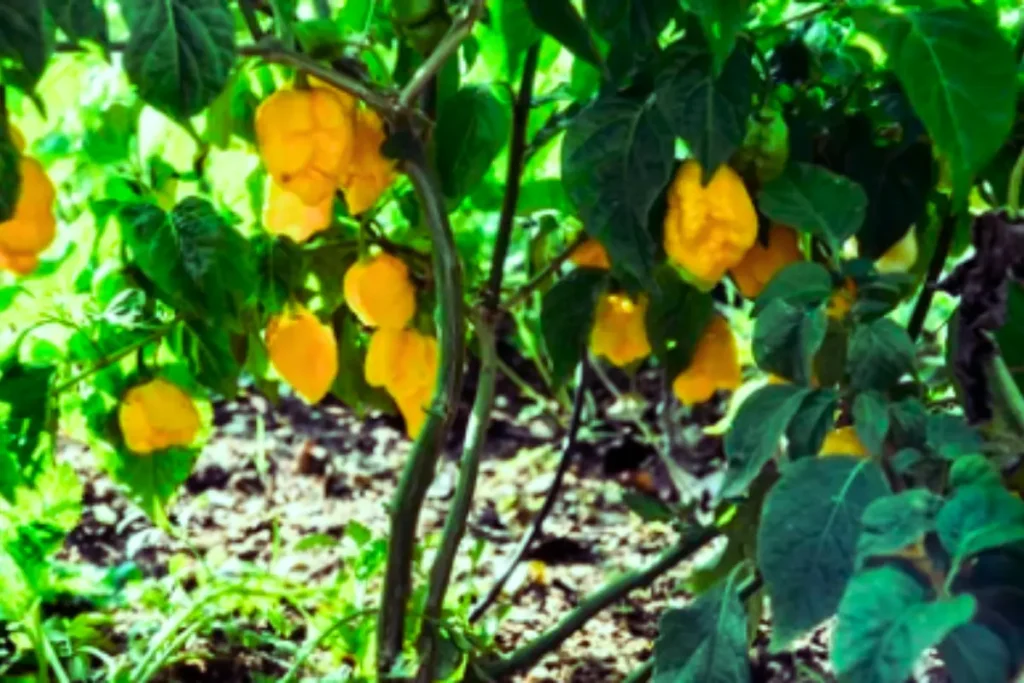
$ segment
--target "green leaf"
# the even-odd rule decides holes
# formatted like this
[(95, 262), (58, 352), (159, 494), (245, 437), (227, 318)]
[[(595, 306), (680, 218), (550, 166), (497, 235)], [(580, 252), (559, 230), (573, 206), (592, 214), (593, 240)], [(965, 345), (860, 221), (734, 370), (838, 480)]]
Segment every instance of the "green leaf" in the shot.
[(819, 452), (827, 434), (834, 426), (836, 412), (840, 398), (835, 390), (826, 388), (812, 391), (804, 400), (789, 426), (786, 432), (788, 444), (788, 452), (791, 459), (815, 455)]
[(773, 276), (756, 299), (752, 313), (756, 318), (773, 300), (780, 299), (795, 306), (816, 306), (830, 299), (833, 289), (833, 279), (828, 270), (820, 264), (807, 261), (799, 261), (785, 267)]
[(605, 246), (616, 269), (620, 268), (644, 283), (650, 282), (654, 261), (654, 243), (648, 228), (649, 214), (655, 201), (670, 180), (674, 159), (674, 139), (664, 120), (651, 101), (638, 101), (612, 95), (598, 99), (575, 118), (566, 132), (562, 150), (562, 177), (567, 193), (582, 217), (586, 231)]
[(748, 660), (747, 625), (747, 613), (737, 593), (737, 578), (743, 566), (732, 572), (729, 577), (685, 607), (666, 610), (660, 620), (658, 637), (654, 647), (655, 667), (651, 683), (747, 683), (751, 680)]
[(714, 74), (719, 74), (733, 50), (737, 37), (745, 24), (750, 3), (750, 0), (684, 0), (684, 4), (699, 18), (705, 38), (709, 45), (713, 56)]
[[(238, 379), (241, 372), (241, 366), (236, 354), (235, 339), (225, 327), (210, 325), (200, 320), (191, 320), (183, 327), (177, 350), (188, 360), (192, 374), (203, 385), (227, 397), (233, 396), (237, 390)], [(244, 354), (240, 354), (244, 360)]]
[(216, 98), (226, 85), (236, 57), (235, 28), (231, 12), (224, 0), (120, 0), (123, 13), (129, 28), (129, 37), (124, 53), (124, 69), (144, 101), (174, 118), (184, 120), (199, 113)]
[(32, 90), (44, 71), (52, 49), (52, 42), (45, 27), (43, 0), (0, 0), (0, 64), (5, 60), (13, 60), (14, 68), (5, 67), (4, 72), (5, 79), (9, 84), (18, 86), (28, 91)]
[(875, 390), (885, 392), (899, 382), (903, 374), (914, 372), (915, 347), (906, 330), (887, 317), (868, 324), (861, 324), (856, 327), (851, 337), (847, 363), (851, 387), (856, 391)]
[(625, 77), (636, 67), (642, 67), (644, 62), (658, 51), (658, 37), (672, 16), (672, 4), (657, 0), (584, 0), (586, 19), (590, 26), (611, 46), (608, 55), (609, 66), (615, 75)]
[(865, 392), (857, 395), (853, 408), (854, 423), (857, 435), (870, 453), (874, 455), (881, 455), (884, 443), (889, 430), (889, 415), (887, 405), (883, 397), (875, 392)]
[(936, 645), (956, 628), (970, 621), (975, 611), (975, 603), (972, 597), (965, 595), (929, 602), (927, 590), (905, 573), (891, 565), (859, 573), (852, 579), (839, 607), (839, 620), (834, 634), (832, 659), (837, 675), (843, 680), (852, 683), (898, 683), (907, 679), (911, 674), (915, 663), (924, 651)]
[(749, 50), (745, 48), (734, 51), (719, 76), (715, 73), (712, 54), (687, 42), (679, 42), (668, 50), (665, 56), (666, 64), (658, 73), (656, 87), (656, 99), (659, 107), (676, 135), (684, 139), (695, 157), (701, 164), (704, 183), (709, 180), (716, 169), (738, 149), (745, 137), (747, 120), (752, 108), (752, 76)]
[(525, 0), (493, 0), (490, 9), (497, 30), (501, 35), (505, 43), (506, 51), (506, 59), (509, 66), (511, 72), (520, 55), (525, 52), (528, 48), (541, 39), (542, 35), (532, 20)]
[(861, 530), (857, 542), (857, 565), (862, 566), (871, 557), (891, 555), (918, 541), (926, 534), (934, 530), (936, 517), (944, 502), (942, 497), (926, 489), (912, 489), (901, 493), (880, 498), (871, 503), (864, 512), (861, 521)]
[(955, 195), (965, 198), (973, 177), (991, 160), (1010, 132), (1014, 118), (1017, 88), (1016, 62), (1012, 48), (991, 19), (977, 8), (962, 7), (936, 7), (892, 13), (874, 9), (854, 12), (857, 27), (878, 37), (888, 52), (889, 66), (898, 77), (911, 103), (938, 147), (951, 161)]
[(781, 299), (776, 299), (767, 305), (755, 321), (754, 336), (752, 344), (754, 358), (759, 368), (803, 385), (810, 384), (812, 359), (824, 341), (828, 320), (823, 307), (807, 308), (794, 306)]
[(709, 293), (702, 292), (684, 281), (672, 267), (665, 266), (658, 269), (655, 274), (658, 289), (652, 296), (646, 317), (646, 328), (655, 354), (661, 363), (667, 376), (674, 377), (690, 365), (695, 348), (714, 313), (713, 299)]
[(192, 449), (172, 448), (144, 457), (138, 456), (124, 450), (107, 453), (104, 458), (104, 465), (112, 479), (126, 487), (130, 497), (150, 518), (158, 522), (164, 517), (166, 505), (188, 478), (198, 457), (198, 450)]
[(541, 30), (554, 38), (577, 57), (595, 65), (601, 65), (601, 59), (589, 30), (579, 13), (570, 0), (524, 0), (534, 24)]
[(987, 683), (995, 681), (1010, 681), (1014, 675), (1011, 654), (1004, 639), (985, 626), (975, 623), (967, 623), (958, 627), (948, 634), (938, 647), (939, 654), (952, 681), (956, 683)]
[(56, 24), (67, 36), (71, 41), (76, 42), (84, 40), (90, 40), (106, 46), (109, 39), (107, 18), (102, 5), (98, 5), (96, 0), (46, 0), (47, 7)]
[(789, 165), (782, 175), (766, 184), (759, 194), (758, 206), (763, 213), (774, 221), (817, 236), (825, 240), (835, 252), (839, 252), (844, 242), (858, 231), (864, 222), (867, 200), (864, 190), (856, 183), (849, 179), (831, 172), (822, 167), (804, 163), (795, 163)]
[(948, 485), (951, 490), (966, 486), (975, 485), (981, 485), (1002, 486), (1002, 477), (1001, 473), (994, 463), (984, 456), (979, 454), (969, 454), (958, 458), (953, 462), (949, 470)]
[(49, 390), (56, 368), (50, 365), (33, 365), (20, 363), (15, 356), (0, 365), (0, 452), (7, 463), (7, 468), (16, 470), (17, 478), (0, 480), (0, 494), (10, 499), (14, 494), (14, 489), (20, 482), (22, 472), (31, 464), (45, 430), (50, 400)]
[(1001, 487), (975, 484), (958, 488), (939, 513), (936, 522), (937, 531), (942, 544), (951, 556), (954, 569), (949, 572), (951, 576), (971, 557), (983, 551), (1024, 542), (1024, 501)]
[(478, 185), (508, 141), (511, 124), (511, 110), (507, 97), (500, 97), (491, 87), (474, 85), (462, 88), (442, 102), (434, 135), (437, 167), (443, 191), (448, 198), (454, 200), (461, 199)]
[(773, 618), (772, 651), (778, 651), (834, 614), (854, 569), (856, 546), (862, 513), (873, 501), (890, 493), (883, 472), (873, 461), (847, 456), (831, 456), (826, 458), (806, 458), (794, 462), (783, 469), (782, 476), (767, 496), (758, 533), (757, 559), (771, 602)]
[(581, 358), (588, 342), (598, 297), (607, 284), (607, 274), (603, 271), (588, 269), (577, 269), (556, 283), (543, 297), (541, 315), (541, 329), (547, 351), (552, 364), (552, 379), (557, 386), (563, 384), (569, 377)]
[(1008, 286), (1007, 308), (1006, 323), (995, 332), (995, 339), (998, 344), (1002, 357), (1008, 367), (1016, 385), (1019, 391), (1024, 392), (1024, 286), (1016, 282), (1011, 281)]
[(727, 462), (727, 468), (722, 493), (724, 499), (743, 495), (765, 465), (777, 451), (781, 439), (806, 397), (811, 393), (810, 389), (794, 385), (767, 385), (757, 390), (742, 403), (730, 429), (725, 436), (724, 445)]
[(927, 445), (941, 457), (952, 460), (967, 455), (981, 453), (985, 446), (980, 434), (968, 424), (963, 417), (944, 413), (929, 415), (927, 423), (926, 432)]
[(624, 490), (622, 495), (624, 504), (645, 522), (671, 522), (675, 516), (672, 509), (665, 503), (657, 497), (631, 490)]

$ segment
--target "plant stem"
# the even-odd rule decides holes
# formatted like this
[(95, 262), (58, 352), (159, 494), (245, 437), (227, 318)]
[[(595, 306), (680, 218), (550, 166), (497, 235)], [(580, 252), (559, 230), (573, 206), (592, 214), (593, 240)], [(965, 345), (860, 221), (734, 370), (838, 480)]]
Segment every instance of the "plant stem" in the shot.
[(505, 270), (504, 266), (511, 241), (511, 236), (520, 194), (528, 125), (533, 93), (533, 86), (538, 65), (540, 41), (536, 41), (528, 50), (525, 58), (519, 91), (513, 109), (512, 129), (506, 179), (506, 186), (492, 260), (489, 280), (484, 305), (491, 310), (497, 310)]
[(645, 683), (650, 680), (654, 671), (655, 661), (653, 655), (627, 676), (623, 683)]
[(264, 35), (250, 0), (240, 0), (239, 5), (240, 12), (253, 39), (258, 42), (263, 39)]
[(481, 365), (476, 394), (467, 429), (457, 485), (452, 506), (448, 511), (440, 546), (430, 572), (429, 589), (424, 609), (419, 642), (420, 666), (416, 680), (420, 683), (432, 682), (436, 662), (438, 630), (444, 601), (450, 581), (452, 569), (459, 545), (463, 537), (475, 490), (481, 456), (484, 448), (494, 400), (497, 371), (497, 355), (493, 319), (485, 314), (484, 319), (475, 326), (479, 347)]
[(1009, 179), (1009, 183), (1007, 193), (1007, 206), (1010, 218), (1014, 220), (1020, 217), (1021, 213), (1021, 186), (1024, 181), (1024, 148), (1022, 148), (1012, 169)]
[(406, 109), (411, 108), (420, 94), (458, 48), (471, 31), (474, 24), (483, 11), (484, 0), (473, 0), (462, 16), (454, 21), (451, 27), (435, 48), (414, 74), (399, 96), (399, 106)]
[(513, 308), (526, 299), (539, 287), (572, 255), (573, 251), (586, 241), (587, 235), (581, 232), (566, 248), (552, 259), (543, 270), (526, 283), (507, 300), (502, 306), (507, 310)]
[(937, 280), (941, 275), (951, 247), (956, 226), (958, 221), (957, 214), (952, 213), (944, 217), (927, 272), (926, 278), (912, 313), (907, 330), (912, 340), (916, 341), (922, 332), (927, 315), (935, 293)]
[(582, 419), (584, 400), (589, 379), (589, 365), (585, 358), (580, 362), (578, 383), (576, 389), (569, 426), (564, 441), (561, 457), (551, 484), (540, 509), (534, 518), (530, 527), (520, 541), (515, 551), (502, 572), (484, 597), (470, 612), (469, 619), (471, 623), (479, 619), (496, 600), (518, 564), (523, 558), (534, 540), (540, 535), (544, 521), (553, 508), (558, 496), (565, 475), (576, 451), (577, 438)]
[(434, 245), (433, 266), (437, 290), (437, 308), (435, 314), (439, 340), (438, 376), (431, 409), (411, 452), (392, 501), (388, 557), (378, 621), (377, 667), (380, 680), (387, 680), (391, 670), (402, 650), (406, 608), (411, 591), (413, 554), (415, 550), (417, 525), (425, 496), (433, 477), (459, 397), (462, 383), (465, 327), (462, 311), (462, 286), (461, 269), (443, 197), (435, 171), (428, 163), (423, 145), (417, 145), (412, 158), (406, 160), (404, 166), (420, 202)]
[(94, 365), (55, 387), (52, 391), (52, 395), (57, 395), (72, 388), (82, 381), (131, 355), (149, 344), (159, 340), (169, 333), (177, 321), (175, 321), (158, 329), (146, 337), (110, 355), (103, 358)]
[(634, 590), (648, 585), (683, 560), (697, 552), (718, 535), (719, 531), (713, 528), (694, 528), (680, 536), (678, 540), (647, 567), (626, 573), (610, 581), (586, 598), (554, 626), (535, 639), (503, 658), (481, 663), (478, 669), (485, 675), (494, 680), (507, 680), (513, 673), (527, 670), (537, 663), (543, 656), (557, 648), (596, 614)]

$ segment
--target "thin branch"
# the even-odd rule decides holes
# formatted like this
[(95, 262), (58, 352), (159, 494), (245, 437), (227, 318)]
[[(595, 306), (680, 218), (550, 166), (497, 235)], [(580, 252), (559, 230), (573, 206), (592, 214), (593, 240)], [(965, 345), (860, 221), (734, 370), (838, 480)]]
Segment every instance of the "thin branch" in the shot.
[(584, 599), (555, 625), (536, 638), (504, 658), (480, 663), (475, 669), (491, 680), (508, 680), (514, 673), (528, 670), (544, 656), (557, 648), (567, 639), (581, 628), (596, 614), (634, 590), (647, 586), (660, 576), (700, 550), (719, 535), (719, 530), (712, 528), (694, 528), (685, 533), (659, 557), (646, 567), (625, 574), (612, 580)]
[(950, 250), (958, 221), (957, 213), (950, 213), (943, 220), (932, 257), (928, 268), (926, 278), (912, 313), (907, 330), (912, 340), (916, 341), (923, 330), (925, 321), (934, 296), (938, 279), (941, 275)]
[(52, 395), (58, 395), (72, 388), (80, 382), (126, 358), (151, 343), (157, 342), (170, 332), (178, 322), (174, 321), (157, 329), (149, 335), (101, 359), (97, 363), (53, 388)]
[(451, 27), (430, 55), (417, 70), (407, 85), (403, 89), (399, 98), (399, 105), (403, 108), (411, 108), (420, 94), (458, 48), (471, 31), (473, 26), (483, 11), (484, 0), (472, 0), (471, 4), (459, 18), (454, 21)]
[(263, 39), (265, 34), (260, 26), (259, 21), (250, 0), (240, 0), (239, 7), (242, 16), (253, 39), (258, 42)]
[(586, 241), (587, 235), (581, 232), (564, 250), (554, 257), (550, 263), (539, 273), (508, 298), (502, 305), (503, 309), (510, 310), (526, 299), (550, 277), (564, 262), (568, 260), (577, 248)]
[(435, 314), (438, 330), (439, 361), (437, 381), (431, 409), (411, 452), (391, 503), (389, 549), (378, 622), (377, 668), (380, 680), (388, 680), (392, 668), (402, 651), (406, 609), (411, 592), (413, 559), (419, 516), (453, 417), (462, 387), (465, 323), (462, 313), (462, 284), (461, 269), (445, 204), (436, 173), (427, 160), (423, 145), (417, 145), (412, 158), (405, 161), (404, 166), (420, 202), (434, 244), (433, 263), (437, 289), (437, 309)]
[(650, 680), (654, 672), (655, 662), (653, 654), (652, 656), (627, 676), (623, 683), (645, 683)]
[(543, 523), (551, 511), (558, 497), (564, 477), (575, 454), (578, 434), (582, 419), (584, 400), (589, 379), (589, 365), (584, 357), (580, 364), (579, 374), (569, 426), (564, 441), (561, 457), (556, 470), (555, 475), (540, 509), (502, 572), (481, 601), (473, 607), (469, 615), (469, 622), (477, 621), (496, 600), (518, 564), (523, 558), (534, 540), (541, 534)]
[(497, 309), (505, 270), (504, 265), (509, 249), (520, 193), (527, 133), (534, 83), (539, 59), (540, 41), (537, 41), (528, 49), (524, 63), (520, 87), (514, 107), (510, 147), (506, 179), (506, 186), (492, 260), (488, 289), (485, 294), (484, 305), (493, 312)]
[(497, 357), (493, 318), (484, 315), (485, 320), (475, 325), (479, 346), (481, 365), (476, 395), (467, 430), (454, 501), (447, 515), (440, 546), (431, 569), (428, 594), (424, 609), (419, 646), (420, 666), (416, 680), (420, 683), (430, 683), (433, 679), (437, 653), (438, 628), (455, 558), (464, 533), (475, 490), (481, 456), (484, 448), (494, 400), (497, 371)]

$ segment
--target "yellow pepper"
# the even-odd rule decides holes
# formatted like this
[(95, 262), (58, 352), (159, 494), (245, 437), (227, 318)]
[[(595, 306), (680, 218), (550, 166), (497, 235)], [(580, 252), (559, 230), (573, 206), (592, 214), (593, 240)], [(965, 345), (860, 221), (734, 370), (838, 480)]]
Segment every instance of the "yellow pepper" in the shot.
[(610, 260), (606, 250), (600, 242), (592, 238), (588, 238), (576, 248), (572, 252), (569, 259), (573, 264), (580, 267), (604, 270), (609, 270), (611, 266)]
[(846, 278), (843, 283), (831, 296), (826, 309), (828, 317), (838, 320), (842, 320), (846, 318), (855, 303), (857, 295), (857, 287), (855, 281), (851, 278)]
[(403, 261), (385, 252), (355, 264), (348, 269), (343, 279), (343, 291), (346, 303), (363, 324), (372, 327), (400, 329), (406, 326), (415, 314), (416, 306), (415, 288), (409, 278), (408, 268)]
[(635, 301), (624, 294), (606, 294), (598, 302), (590, 338), (591, 352), (598, 357), (604, 357), (619, 368), (643, 359), (651, 353), (651, 347), (646, 333), (645, 318), (648, 302), (646, 297), (642, 295)]
[(343, 192), (350, 215), (361, 214), (372, 207), (395, 179), (395, 167), (394, 162), (381, 154), (381, 147), (386, 140), (382, 121), (378, 115), (370, 109), (362, 108), (356, 113), (352, 157), (347, 171), (342, 173), (338, 186)]
[(308, 205), (296, 194), (285, 189), (268, 176), (265, 187), (263, 214), (263, 224), (266, 230), (272, 234), (287, 236), (297, 243), (302, 243), (330, 226), (333, 213), (333, 196), (328, 196), (318, 204)]
[(119, 424), (127, 449), (139, 455), (146, 455), (173, 447), (186, 447), (192, 444), (200, 428), (200, 417), (192, 399), (182, 388), (167, 380), (158, 378), (129, 389), (122, 398), (118, 411)]
[[(8, 220), (0, 223), (0, 269), (6, 269), (21, 274), (26, 274), (34, 270), (38, 263), (38, 255), (52, 243), (56, 232), (56, 220), (53, 209), (56, 196), (54, 186), (40, 163), (30, 157), (21, 157), (19, 162), (20, 188), (13, 214)], [(24, 148), (24, 142), (19, 133), (12, 127), (17, 147)]]
[(715, 314), (698, 342), (689, 366), (675, 377), (673, 384), (673, 392), (681, 403), (688, 406), (706, 402), (719, 390), (735, 390), (742, 384), (742, 377), (737, 348), (734, 336), (726, 320), (722, 316)]
[(915, 228), (911, 227), (904, 236), (875, 261), (875, 268), (882, 273), (904, 273), (909, 271), (915, 264), (918, 258), (919, 251)]
[(372, 334), (365, 361), (365, 378), (370, 386), (385, 388), (394, 399), (405, 420), (407, 432), (412, 439), (417, 436), (425, 420), (433, 394), (438, 365), (438, 352), (436, 339), (412, 329), (378, 329)]
[(306, 401), (311, 404), (319, 403), (329, 391), (338, 373), (338, 349), (336, 336), (332, 327), (323, 323), (312, 313), (302, 306), (296, 305), (270, 320), (265, 331), (265, 339), (271, 364), (280, 376)]
[(774, 223), (769, 230), (767, 247), (756, 241), (738, 264), (731, 269), (730, 273), (743, 296), (749, 298), (756, 298), (772, 278), (787, 265), (804, 259), (799, 244), (799, 237), (794, 229)]
[(820, 456), (837, 455), (851, 455), (866, 458), (869, 454), (857, 434), (853, 425), (835, 429), (827, 434), (819, 452)]

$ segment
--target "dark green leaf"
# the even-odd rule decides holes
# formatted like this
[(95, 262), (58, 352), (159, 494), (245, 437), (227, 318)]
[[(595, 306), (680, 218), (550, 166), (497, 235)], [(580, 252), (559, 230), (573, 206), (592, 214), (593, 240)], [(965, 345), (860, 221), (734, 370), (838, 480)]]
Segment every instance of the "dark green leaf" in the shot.
[(726, 61), (732, 52), (738, 35), (745, 23), (750, 2), (749, 0), (684, 0), (684, 4), (699, 17), (705, 38), (709, 45), (714, 58), (714, 74), (721, 72)]
[(726, 435), (724, 445), (728, 464), (722, 494), (726, 498), (741, 496), (776, 452), (782, 437), (811, 389), (788, 384), (764, 386), (747, 398), (740, 407), (731, 428)]
[(577, 269), (555, 284), (544, 296), (541, 314), (541, 328), (548, 354), (552, 364), (552, 380), (559, 385), (566, 381), (580, 360), (588, 342), (598, 297), (607, 282), (607, 274), (602, 271), (587, 269)]
[(633, 512), (646, 522), (670, 522), (674, 517), (672, 509), (657, 497), (626, 489), (623, 493), (623, 503)]
[(890, 493), (883, 471), (870, 460), (845, 456), (831, 456), (826, 458), (806, 458), (794, 462), (783, 469), (782, 477), (768, 494), (759, 527), (757, 550), (758, 561), (771, 602), (774, 626), (771, 649), (778, 651), (834, 614), (854, 569), (857, 539), (864, 510), (875, 500)]
[(32, 91), (44, 71), (52, 49), (52, 43), (45, 27), (43, 0), (0, 0), (0, 60), (7, 59), (12, 60), (15, 67), (10, 69), (5, 68), (5, 81)]
[(978, 623), (967, 623), (958, 627), (948, 634), (938, 647), (939, 654), (953, 683), (987, 683), (997, 681), (1010, 681), (1013, 676), (1011, 654), (1005, 641), (990, 629)]
[(797, 413), (791, 421), (786, 433), (788, 444), (788, 451), (791, 459), (817, 454), (820, 450), (827, 433), (834, 427), (836, 411), (838, 407), (839, 397), (834, 389), (819, 389), (813, 391), (806, 397)]
[(104, 464), (112, 479), (127, 487), (129, 495), (152, 519), (159, 520), (164, 517), (166, 505), (190, 475), (198, 455), (198, 451), (178, 448), (172, 448), (150, 456), (141, 457), (123, 450), (106, 454)]
[(833, 279), (827, 269), (820, 264), (807, 261), (800, 261), (786, 266), (772, 277), (755, 301), (753, 316), (759, 315), (767, 305), (777, 298), (795, 306), (816, 306), (828, 300), (833, 292)]
[(577, 57), (598, 66), (601, 60), (587, 26), (570, 0), (524, 0), (534, 24), (544, 32), (553, 37)]
[(884, 443), (889, 430), (889, 415), (886, 402), (882, 396), (875, 392), (865, 392), (858, 395), (854, 402), (853, 411), (854, 423), (857, 435), (870, 453), (874, 455), (881, 455)]
[(794, 306), (782, 299), (775, 299), (768, 304), (756, 319), (753, 342), (753, 354), (758, 367), (765, 371), (790, 380), (798, 384), (806, 385), (810, 383), (812, 359), (824, 341), (827, 325), (827, 317), (822, 307), (808, 308)]
[(737, 594), (737, 582), (741, 567), (733, 571), (726, 580), (700, 596), (691, 604), (685, 607), (666, 610), (660, 621), (659, 634), (654, 647), (655, 668), (651, 683), (748, 683), (751, 679), (747, 651), (747, 613)]
[(954, 461), (949, 470), (948, 486), (952, 489), (973, 485), (981, 485), (1002, 486), (1002, 477), (1000, 471), (988, 458), (979, 454), (969, 454), (958, 458)]
[(193, 320), (183, 327), (180, 343), (180, 352), (189, 362), (191, 372), (199, 382), (226, 397), (234, 395), (241, 369), (239, 360), (236, 356), (233, 337), (226, 328), (219, 326), (212, 326), (200, 320)]
[(0, 120), (0, 222), (5, 222), (13, 216), (18, 198), (20, 194), (21, 178), (19, 165), (20, 161), (20, 154), (13, 144), (7, 122)]
[(674, 133), (685, 140), (702, 168), (704, 182), (708, 181), (715, 170), (730, 157), (743, 142), (746, 132), (747, 119), (752, 109), (752, 78), (749, 49), (737, 49), (728, 60), (720, 75), (715, 74), (712, 53), (691, 44), (679, 42), (665, 54), (666, 66), (659, 72), (656, 87), (656, 100)]
[(847, 178), (833, 173), (822, 167), (803, 163), (789, 164), (782, 175), (766, 184), (760, 192), (758, 204), (761, 211), (772, 220), (822, 238), (838, 253), (845, 241), (856, 233), (864, 222), (867, 200), (864, 190), (858, 184)]
[(994, 333), (1002, 357), (1008, 367), (1016, 385), (1019, 391), (1024, 392), (1024, 286), (1011, 281), (1008, 286), (1008, 291), (1006, 315), (1006, 323)]
[(951, 574), (969, 558), (983, 551), (1024, 541), (1024, 501), (1002, 487), (978, 484), (958, 488), (939, 513), (936, 524), (939, 537), (943, 545), (952, 558), (954, 569)]
[(868, 506), (861, 519), (861, 529), (857, 544), (857, 564), (861, 567), (870, 557), (891, 555), (920, 540), (925, 534), (934, 530), (936, 516), (944, 503), (942, 498), (926, 489), (912, 489), (901, 493), (877, 499)]
[(926, 430), (927, 445), (941, 457), (952, 460), (966, 455), (980, 453), (984, 448), (984, 444), (980, 434), (968, 424), (963, 417), (944, 413), (929, 415)]
[(443, 190), (449, 199), (460, 199), (474, 189), (481, 181), (508, 140), (511, 123), (511, 111), (507, 97), (501, 97), (490, 87), (474, 85), (462, 88), (442, 103), (434, 135), (437, 167)]
[(124, 69), (146, 103), (182, 121), (197, 114), (213, 101), (223, 89), (235, 64), (235, 25), (225, 0), (119, 0), (129, 28), (129, 38), (124, 53)]
[[(15, 356), (0, 364), (0, 452), (4, 453), (6, 458), (13, 458), (19, 471), (30, 464), (45, 430), (50, 400), (49, 389), (56, 367), (48, 365), (30, 365), (19, 362)], [(13, 489), (17, 481), (0, 482), (0, 494), (7, 496), (13, 495)]]
[(899, 79), (911, 103), (937, 145), (951, 160), (955, 194), (965, 198), (972, 179), (995, 154), (1009, 133), (1015, 116), (1016, 91), (1016, 62), (1011, 45), (1005, 40), (992, 19), (974, 7), (937, 7), (892, 13), (876, 9), (866, 9), (854, 13), (858, 27), (879, 37), (888, 52), (889, 65)]
[(652, 346), (668, 377), (674, 377), (689, 365), (698, 342), (714, 313), (713, 300), (709, 293), (702, 292), (682, 280), (673, 268), (666, 266), (657, 270), (655, 274), (658, 290), (652, 297), (646, 316), (646, 327)]
[(889, 319), (880, 319), (871, 323), (858, 325), (852, 334), (847, 361), (847, 369), (850, 375), (851, 387), (856, 391), (875, 390), (885, 392), (900, 381), (904, 374), (914, 372), (915, 347), (906, 330)]
[(651, 207), (670, 179), (673, 165), (674, 139), (661, 115), (650, 101), (636, 101), (613, 95), (598, 99), (574, 119), (566, 132), (562, 150), (562, 177), (567, 192), (583, 219), (586, 230), (607, 248), (614, 266), (644, 282), (650, 282), (654, 256), (654, 244), (647, 226)]
[(584, 0), (586, 19), (596, 32), (611, 45), (608, 57), (609, 66), (616, 75), (624, 76), (658, 50), (658, 37), (672, 16), (672, 5), (661, 0)]
[(909, 448), (925, 450), (926, 437), (927, 413), (921, 401), (915, 398), (909, 397), (889, 405), (890, 425), (889, 435), (895, 447), (900, 449)]
[(836, 672), (841, 679), (853, 683), (895, 683), (906, 680), (911, 674), (915, 663), (925, 650), (936, 645), (954, 629), (970, 621), (975, 611), (975, 601), (968, 595), (928, 602), (928, 591), (915, 580), (895, 567), (886, 566), (860, 573), (852, 579), (839, 607), (839, 618), (834, 637), (832, 657)]
[(57, 25), (67, 36), (71, 41), (92, 40), (105, 46), (108, 42), (108, 22), (102, 4), (97, 4), (97, 0), (46, 0), (47, 8)]

